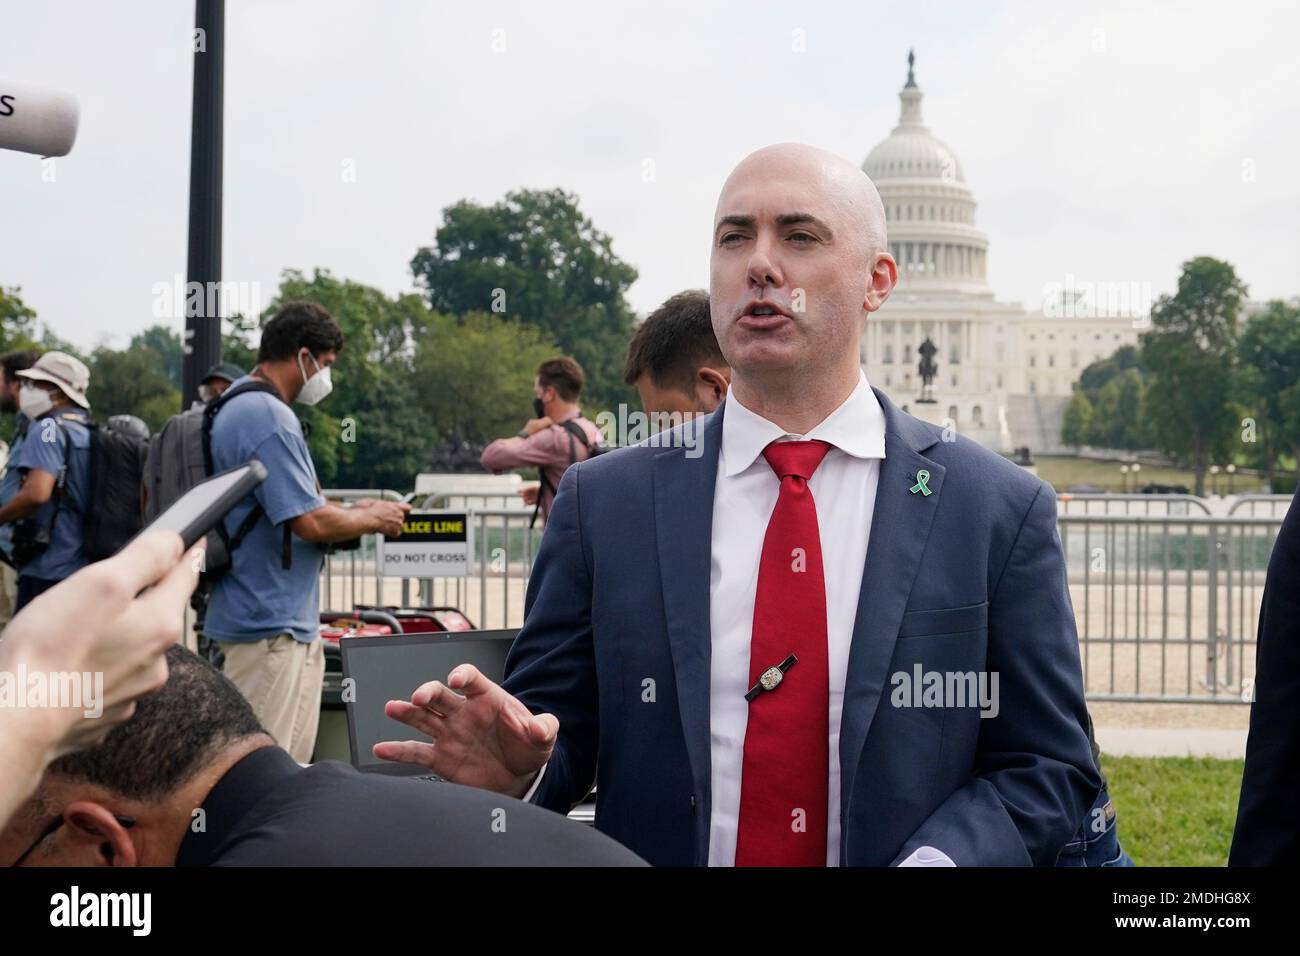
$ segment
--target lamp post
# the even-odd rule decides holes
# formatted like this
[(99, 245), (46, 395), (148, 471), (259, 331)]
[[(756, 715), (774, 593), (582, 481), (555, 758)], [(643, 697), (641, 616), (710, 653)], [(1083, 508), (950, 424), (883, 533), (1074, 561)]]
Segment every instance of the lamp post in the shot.
[(1236, 467), (1234, 463), (1229, 463), (1226, 467), (1226, 471), (1228, 475), (1228, 495), (1231, 496), (1234, 492), (1234, 488), (1233, 486)]
[(1209, 469), (1212, 479), (1212, 494), (1217, 497), (1219, 493), (1218, 486), (1218, 475), (1220, 470), (1218, 465), (1211, 465)]
[(1133, 477), (1133, 490), (1135, 493), (1139, 491), (1139, 483), (1138, 474), (1141, 468), (1140, 463), (1135, 462), (1129, 467)]
[(224, 58), (224, 0), (196, 0), (188, 232), (186, 304), (191, 300), (193, 290), (201, 288), (199, 315), (191, 315), (186, 307), (182, 380), (182, 409), (197, 399), (201, 376), (221, 359), (221, 309), (218, 293), (222, 269), (223, 96)]
[(1122, 488), (1123, 492), (1127, 493), (1128, 489), (1128, 480), (1129, 466), (1123, 463), (1120, 467)]

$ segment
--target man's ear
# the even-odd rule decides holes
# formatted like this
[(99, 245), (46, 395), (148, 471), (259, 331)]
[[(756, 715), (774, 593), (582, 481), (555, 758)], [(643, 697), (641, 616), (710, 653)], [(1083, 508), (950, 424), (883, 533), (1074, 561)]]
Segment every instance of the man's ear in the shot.
[(884, 304), (897, 283), (897, 265), (890, 254), (882, 252), (877, 256), (875, 264), (869, 277), (864, 306), (866, 312), (876, 311)]
[(698, 409), (706, 413), (713, 412), (725, 398), (730, 384), (730, 368), (724, 366), (721, 370), (705, 366), (698, 369), (695, 384), (695, 402)]
[(78, 801), (68, 805), (63, 812), (69, 840), (95, 846), (100, 865), (108, 866), (133, 867), (138, 864), (138, 855), (130, 835), (110, 810), (99, 804), (88, 801)]

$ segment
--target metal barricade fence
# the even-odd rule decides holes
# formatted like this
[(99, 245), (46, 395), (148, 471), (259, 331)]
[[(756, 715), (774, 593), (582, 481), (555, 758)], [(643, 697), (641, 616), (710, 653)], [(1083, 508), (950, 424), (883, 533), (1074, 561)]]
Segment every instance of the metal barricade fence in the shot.
[(1058, 515), (1075, 514), (1094, 515), (1168, 515), (1211, 514), (1211, 510), (1203, 499), (1193, 495), (1177, 494), (1156, 495), (1133, 493), (1064, 493), (1057, 496)]
[(1293, 495), (1277, 494), (1243, 494), (1237, 496), (1227, 513), (1231, 515), (1242, 514), (1250, 516), (1266, 516), (1280, 518), (1284, 517), (1290, 506), (1293, 499)]
[[(515, 509), (467, 509), (472, 548), (466, 576), (428, 579), (385, 577), (379, 564), (378, 535), (364, 535), (359, 549), (327, 555), (321, 573), (321, 605), (323, 610), (349, 610), (361, 605), (409, 607), (454, 607), (463, 611), (479, 629), (522, 626), (525, 588), (542, 532), (542, 526), (529, 527), (532, 512)], [(350, 497), (378, 497), (376, 492), (357, 492)], [(327, 491), (327, 498), (341, 497), (334, 491)]]
[[(1267, 566), (1282, 517), (1191, 514), (1064, 514), (1058, 515), (1058, 528), (1065, 557), (1087, 694), (1094, 701), (1248, 703), (1253, 686), (1257, 622)], [(379, 570), (376, 535), (366, 535), (359, 550), (329, 555), (322, 573), (322, 608), (344, 611), (360, 604), (458, 607), (482, 629), (521, 626), (526, 588), (543, 527), (529, 528), (531, 513), (517, 508), (467, 509), (474, 545), (466, 576), (421, 580), (383, 577)], [(390, 497), (394, 493), (354, 492), (350, 497)]]
[(1257, 621), (1269, 557), (1280, 526), (1280, 518), (1254, 517), (1061, 515), (1058, 522), (1080, 642), (1085, 685), (1090, 700), (1242, 703), (1249, 702), (1253, 688)]

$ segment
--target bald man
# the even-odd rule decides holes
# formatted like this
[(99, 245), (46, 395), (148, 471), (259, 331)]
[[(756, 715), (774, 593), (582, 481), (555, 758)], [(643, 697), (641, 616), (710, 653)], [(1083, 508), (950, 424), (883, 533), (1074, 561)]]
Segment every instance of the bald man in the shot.
[(597, 785), (596, 826), (656, 865), (1052, 865), (1102, 788), (1089, 748), (1076, 633), (1050, 486), (982, 447), (901, 412), (866, 380), (857, 360), (864, 321), (884, 304), (898, 280), (879, 195), (854, 165), (810, 146), (784, 144), (761, 149), (739, 163), (722, 188), (712, 224), (710, 308), (717, 340), (732, 371), (732, 387), (716, 412), (648, 443), (582, 462), (565, 473), (529, 582), (525, 620), (499, 687), (467, 664), (385, 710), (433, 740), (381, 742), (376, 756), (420, 764), (456, 781), (512, 794), (564, 813)]

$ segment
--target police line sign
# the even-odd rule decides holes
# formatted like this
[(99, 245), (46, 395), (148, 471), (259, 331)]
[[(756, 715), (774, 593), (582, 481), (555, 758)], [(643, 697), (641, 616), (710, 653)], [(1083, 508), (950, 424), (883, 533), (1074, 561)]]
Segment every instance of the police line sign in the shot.
[(397, 538), (379, 537), (379, 560), (383, 576), (408, 578), (453, 577), (467, 577), (471, 545), (469, 516), (464, 512), (438, 511), (412, 511), (404, 518), (402, 535)]

